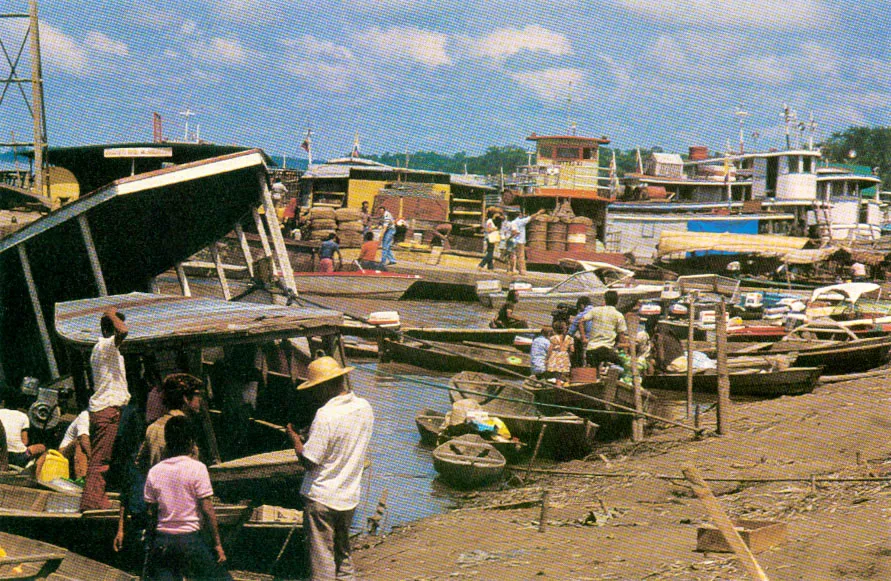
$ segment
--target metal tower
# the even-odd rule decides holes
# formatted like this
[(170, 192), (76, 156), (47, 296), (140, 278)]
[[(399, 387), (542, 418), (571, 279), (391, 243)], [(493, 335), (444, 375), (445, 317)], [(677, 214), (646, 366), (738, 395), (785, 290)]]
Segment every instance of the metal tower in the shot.
[[(29, 9), (27, 13), (6, 13), (0, 14), (1, 19), (18, 19), (28, 21), (24, 36), (20, 39), (4, 39), (0, 35), (0, 50), (8, 66), (8, 74), (0, 80), (0, 107), (9, 94), (12, 87), (16, 87), (27, 109), (33, 123), (33, 140), (29, 142), (0, 142), (0, 146), (10, 147), (29, 146), (34, 149), (33, 180), (33, 192), (42, 196), (47, 196), (47, 171), (46, 157), (47, 137), (45, 113), (38, 19), (37, 0), (29, 0)], [(30, 77), (19, 77), (19, 68), (25, 48), (30, 43)], [(31, 84), (31, 97), (29, 101), (24, 85)], [(18, 43), (17, 50), (15, 44), (10, 43)]]

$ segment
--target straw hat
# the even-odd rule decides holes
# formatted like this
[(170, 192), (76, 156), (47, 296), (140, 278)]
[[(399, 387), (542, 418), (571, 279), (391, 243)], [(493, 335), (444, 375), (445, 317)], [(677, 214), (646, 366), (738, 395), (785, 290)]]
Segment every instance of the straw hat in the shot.
[(346, 374), (352, 371), (355, 367), (342, 367), (333, 357), (325, 356), (312, 361), (308, 366), (308, 380), (297, 386), (297, 390), (304, 390)]

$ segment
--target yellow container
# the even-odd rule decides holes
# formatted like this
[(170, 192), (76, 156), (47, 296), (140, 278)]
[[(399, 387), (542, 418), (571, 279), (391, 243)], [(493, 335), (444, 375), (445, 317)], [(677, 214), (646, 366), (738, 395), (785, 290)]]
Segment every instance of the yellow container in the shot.
[(48, 450), (45, 460), (41, 469), (37, 476), (38, 481), (44, 482), (48, 482), (58, 478), (69, 478), (69, 462), (58, 450)]

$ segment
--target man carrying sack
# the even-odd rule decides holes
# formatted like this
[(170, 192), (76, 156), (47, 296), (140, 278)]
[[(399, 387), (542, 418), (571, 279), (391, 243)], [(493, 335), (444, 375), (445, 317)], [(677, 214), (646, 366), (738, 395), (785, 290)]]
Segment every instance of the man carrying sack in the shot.
[(342, 367), (333, 357), (323, 356), (308, 365), (308, 380), (298, 386), (298, 390), (312, 389), (310, 394), (318, 408), (305, 445), (292, 425), (288, 423), (287, 430), (297, 456), (304, 464), (306, 471), (300, 491), (304, 505), (303, 526), (308, 545), (312, 581), (336, 579), (354, 579), (354, 570), (350, 555), (349, 530), (355, 509), (360, 500), (361, 478), (373, 426), (373, 414), (370, 404), (350, 391), (345, 377), (354, 367)]

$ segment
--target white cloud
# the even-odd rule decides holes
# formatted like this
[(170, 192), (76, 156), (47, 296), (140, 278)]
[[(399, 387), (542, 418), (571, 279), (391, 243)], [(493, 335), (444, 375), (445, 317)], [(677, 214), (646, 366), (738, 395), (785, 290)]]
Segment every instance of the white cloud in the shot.
[(280, 44), (287, 49), (284, 53), (284, 69), (297, 78), (311, 82), (316, 88), (333, 93), (346, 93), (364, 76), (353, 53), (349, 48), (309, 35), (305, 35), (297, 38), (280, 40)]
[(585, 76), (583, 71), (573, 68), (551, 68), (538, 71), (515, 73), (509, 75), (520, 85), (532, 91), (543, 100), (554, 103), (565, 99), (570, 96), (570, 90), (577, 95), (579, 90), (583, 94), (586, 87)]
[(299, 56), (306, 59), (310, 58), (331, 59), (342, 61), (351, 61), (355, 59), (352, 51), (346, 47), (339, 45), (327, 40), (320, 39), (311, 35), (305, 35), (301, 37), (293, 39), (286, 39), (279, 41), (283, 46), (294, 49), (294, 56)]
[(82, 76), (89, 72), (89, 54), (85, 47), (59, 29), (45, 22), (41, 22), (40, 27), (41, 54), (44, 66), (51, 68), (56, 68), (75, 75)]
[(719, 25), (751, 29), (816, 29), (828, 24), (832, 17), (823, 0), (677, 0), (655, 3), (651, 0), (613, 0), (619, 5), (645, 18), (675, 24), (700, 26)]
[(445, 34), (435, 32), (414, 27), (394, 27), (387, 29), (373, 28), (356, 36), (355, 40), (358, 45), (385, 60), (410, 60), (429, 67), (434, 67), (452, 64), (451, 60), (446, 51), (447, 38)]
[(472, 55), (496, 60), (500, 60), (517, 54), (523, 51), (546, 53), (556, 56), (568, 55), (572, 53), (570, 43), (565, 36), (537, 25), (529, 25), (522, 29), (514, 28), (503, 28), (481, 38), (466, 40)]
[(784, 58), (774, 55), (764, 55), (762, 56), (745, 56), (739, 59), (739, 75), (741, 79), (749, 79), (757, 82), (775, 85), (787, 83), (793, 80), (792, 72)]
[(204, 60), (220, 62), (226, 64), (245, 64), (249, 59), (249, 53), (237, 39), (216, 37), (210, 40), (207, 46), (206, 51), (202, 51)]
[(101, 53), (118, 56), (127, 56), (129, 53), (129, 49), (126, 43), (112, 39), (103, 33), (96, 31), (90, 31), (85, 38), (86, 46), (92, 50)]
[(190, 20), (185, 20), (180, 27), (180, 33), (184, 36), (190, 36), (196, 33), (197, 29), (197, 25), (194, 21)]

